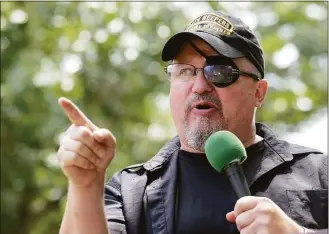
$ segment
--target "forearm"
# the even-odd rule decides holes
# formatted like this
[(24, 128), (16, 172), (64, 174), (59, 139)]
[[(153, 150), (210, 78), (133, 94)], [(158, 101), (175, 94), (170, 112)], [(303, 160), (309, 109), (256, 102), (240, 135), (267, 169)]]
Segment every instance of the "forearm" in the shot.
[(73, 186), (69, 186), (68, 196), (67, 201), (66, 208), (62, 222), (60, 230), (60, 234), (88, 234), (92, 233), (99, 234), (109, 234), (108, 230), (104, 210), (103, 189), (97, 188), (77, 188)]

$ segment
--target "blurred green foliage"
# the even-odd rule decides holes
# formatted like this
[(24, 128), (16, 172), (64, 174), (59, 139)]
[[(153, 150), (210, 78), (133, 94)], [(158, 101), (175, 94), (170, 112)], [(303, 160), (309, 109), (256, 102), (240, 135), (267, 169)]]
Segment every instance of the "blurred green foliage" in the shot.
[(111, 129), (119, 142), (116, 158), (108, 170), (108, 176), (128, 165), (144, 161), (154, 155), (165, 141), (175, 134), (168, 105), (169, 84), (165, 76), (160, 58), (161, 49), (169, 36), (185, 27), (195, 17), (210, 9), (222, 9), (249, 20), (260, 37), (266, 59), (266, 77), (271, 85), (265, 104), (258, 112), (258, 121), (264, 121), (272, 126), (296, 127), (300, 123), (327, 106), (327, 37), (328, 31), (327, 2), (286, 2), (218, 3), (214, 2), (188, 3), (87, 2), (1, 2), (1, 233), (25, 234), (57, 233), (65, 206), (67, 183), (56, 162), (56, 153), (60, 136), (70, 124), (57, 104), (58, 97), (65, 96), (73, 100), (97, 125)]

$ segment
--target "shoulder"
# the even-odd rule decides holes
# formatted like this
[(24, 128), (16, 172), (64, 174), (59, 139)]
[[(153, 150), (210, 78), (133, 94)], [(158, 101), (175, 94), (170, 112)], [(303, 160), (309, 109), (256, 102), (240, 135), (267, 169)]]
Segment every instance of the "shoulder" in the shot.
[(319, 150), (313, 148), (302, 146), (297, 144), (293, 144), (289, 143), (289, 152), (293, 155), (296, 160), (299, 160), (309, 163), (311, 162), (319, 164), (319, 166), (328, 168), (327, 167), (328, 157), (326, 153), (324, 153)]
[(304, 176), (313, 181), (315, 187), (327, 188), (328, 178), (328, 155), (318, 150), (303, 146), (295, 144), (289, 144), (289, 148), (290, 152), (293, 156), (293, 168), (297, 169), (302, 171)]
[(265, 140), (275, 153), (280, 156), (281, 159), (285, 161), (284, 165), (287, 166), (284, 168), (289, 168), (289, 173), (285, 174), (285, 178), (287, 176), (295, 181), (305, 181), (302, 183), (312, 185), (312, 187), (327, 188), (328, 174), (328, 159), (327, 155), (319, 150), (297, 144), (291, 143), (279, 138), (270, 128), (265, 125), (259, 125), (259, 130), (263, 135)]
[(262, 123), (256, 123), (257, 134), (264, 138), (265, 141), (269, 144), (272, 149), (280, 155), (285, 155), (289, 158), (293, 158), (295, 160), (309, 161), (320, 162), (327, 164), (327, 155), (319, 150), (301, 145), (288, 142), (282, 139), (268, 126)]
[(325, 154), (319, 150), (312, 148), (304, 146), (297, 144), (289, 143), (289, 149), (291, 153), (296, 155), (303, 154), (312, 154), (327, 155)]

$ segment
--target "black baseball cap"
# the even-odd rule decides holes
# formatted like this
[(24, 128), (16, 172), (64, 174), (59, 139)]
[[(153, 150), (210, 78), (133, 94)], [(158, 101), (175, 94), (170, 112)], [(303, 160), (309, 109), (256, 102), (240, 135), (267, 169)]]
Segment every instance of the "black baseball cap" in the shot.
[(220, 11), (216, 11), (214, 12), (206, 13), (198, 17), (191, 22), (185, 30), (174, 35), (167, 41), (162, 51), (162, 60), (167, 61), (172, 60), (180, 51), (185, 42), (190, 41), (192, 36), (200, 39), (204, 41), (216, 51), (223, 56), (233, 59), (234, 58), (247, 57), (259, 71), (263, 79), (264, 75), (264, 61), (263, 52), (257, 39), (254, 33), (250, 30), (248, 26), (242, 22), (239, 18), (226, 14)]

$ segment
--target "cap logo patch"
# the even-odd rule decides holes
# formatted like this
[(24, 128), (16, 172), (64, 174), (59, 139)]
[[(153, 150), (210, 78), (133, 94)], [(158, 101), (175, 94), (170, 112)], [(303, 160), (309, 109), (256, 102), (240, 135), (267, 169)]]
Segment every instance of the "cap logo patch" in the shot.
[(206, 31), (214, 31), (218, 33), (222, 33), (227, 35), (231, 35), (233, 31), (233, 24), (228, 20), (223, 17), (217, 15), (212, 13), (208, 13), (198, 17), (190, 23), (190, 25), (184, 30), (187, 31), (199, 31), (197, 30)]

